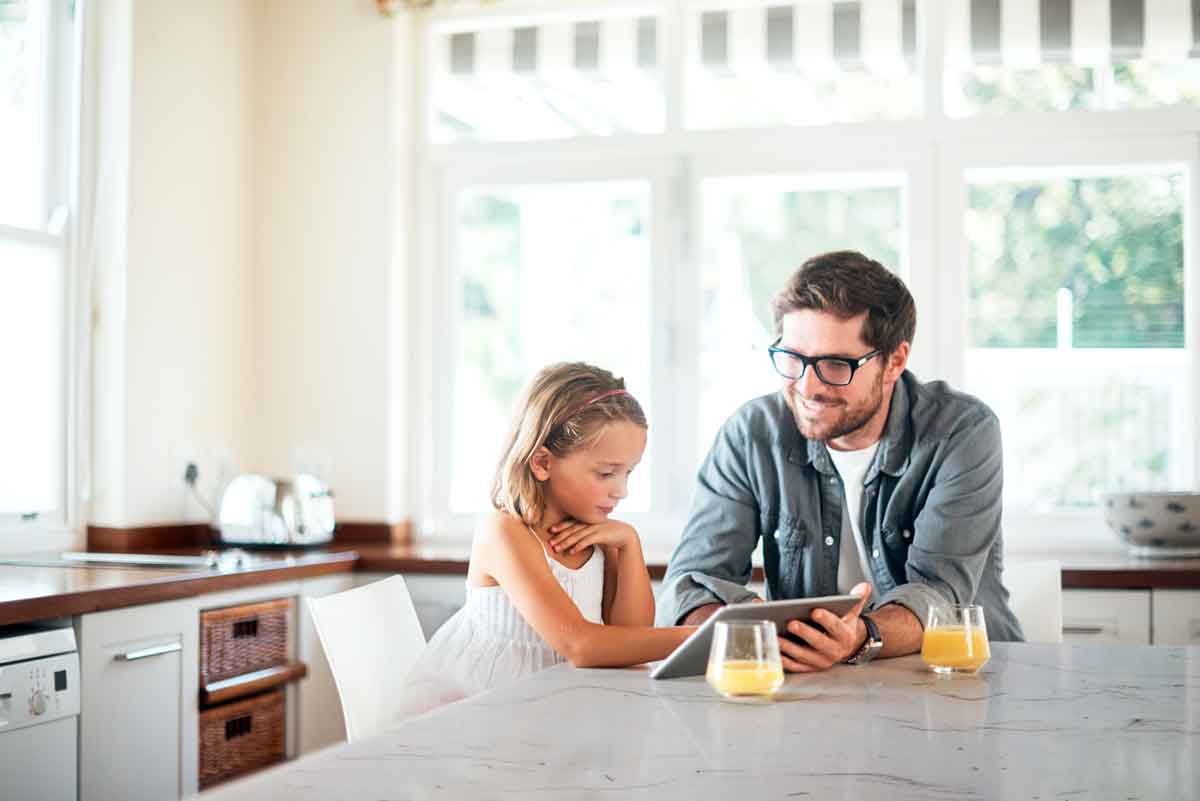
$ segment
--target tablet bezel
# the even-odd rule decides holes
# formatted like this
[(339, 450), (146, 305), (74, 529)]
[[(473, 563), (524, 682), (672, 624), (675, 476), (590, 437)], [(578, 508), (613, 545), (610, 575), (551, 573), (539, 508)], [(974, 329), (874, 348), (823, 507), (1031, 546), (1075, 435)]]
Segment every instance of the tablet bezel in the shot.
[(699, 675), (703, 675), (706, 669), (711, 642), (711, 638), (716, 622), (735, 620), (772, 620), (782, 634), (786, 622), (795, 619), (810, 620), (812, 611), (818, 608), (824, 608), (840, 616), (846, 614), (862, 599), (857, 595), (835, 595), (810, 598), (741, 603), (723, 606), (709, 618), (665, 659), (654, 667), (650, 674), (653, 679), (665, 679)]

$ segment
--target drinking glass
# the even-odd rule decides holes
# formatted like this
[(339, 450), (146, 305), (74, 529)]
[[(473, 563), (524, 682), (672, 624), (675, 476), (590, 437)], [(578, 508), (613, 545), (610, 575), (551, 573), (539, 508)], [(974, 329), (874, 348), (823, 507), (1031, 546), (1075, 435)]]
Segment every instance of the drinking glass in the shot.
[(989, 660), (990, 653), (983, 608), (977, 605), (944, 605), (931, 608), (922, 643), (921, 658), (934, 671), (941, 674), (960, 673), (975, 673)]
[(715, 623), (706, 676), (708, 683), (725, 697), (769, 697), (783, 684), (784, 678), (779, 650), (777, 631), (774, 622), (767, 620), (747, 621), (719, 621)]

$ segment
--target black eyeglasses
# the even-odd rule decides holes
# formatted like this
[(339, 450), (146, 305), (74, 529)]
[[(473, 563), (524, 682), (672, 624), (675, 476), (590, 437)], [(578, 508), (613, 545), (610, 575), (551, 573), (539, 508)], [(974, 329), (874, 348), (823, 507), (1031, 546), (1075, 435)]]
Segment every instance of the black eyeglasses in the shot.
[(809, 365), (812, 365), (819, 380), (828, 385), (837, 386), (845, 386), (850, 384), (856, 371), (873, 357), (880, 354), (878, 348), (857, 359), (830, 356), (808, 357), (790, 350), (778, 347), (781, 337), (769, 348), (769, 354), (775, 370), (782, 376), (790, 380), (797, 380), (803, 377)]

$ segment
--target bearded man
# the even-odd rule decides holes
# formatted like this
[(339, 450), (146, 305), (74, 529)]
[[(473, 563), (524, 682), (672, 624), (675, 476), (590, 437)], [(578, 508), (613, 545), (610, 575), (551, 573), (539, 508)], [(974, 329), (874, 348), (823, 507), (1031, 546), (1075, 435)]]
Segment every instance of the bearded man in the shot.
[(1001, 581), (1003, 550), (1001, 527), (1002, 456), (999, 422), (987, 405), (940, 382), (921, 383), (906, 367), (916, 329), (916, 304), (903, 282), (882, 265), (857, 252), (841, 251), (814, 256), (797, 270), (771, 303), (778, 338), (768, 351), (782, 381), (781, 390), (745, 403), (722, 427), (699, 472), (690, 517), (670, 561), (658, 605), (658, 625), (700, 624), (724, 604), (754, 600), (751, 557), (760, 540), (768, 599), (817, 597), (850, 592), (862, 599), (846, 616), (817, 609), (810, 622), (791, 620), (779, 640), (785, 669), (794, 672), (820, 671), (842, 662), (862, 664), (872, 659), (918, 652), (930, 608), (954, 604), (982, 605), (990, 640), (1021, 640), (1022, 634)]

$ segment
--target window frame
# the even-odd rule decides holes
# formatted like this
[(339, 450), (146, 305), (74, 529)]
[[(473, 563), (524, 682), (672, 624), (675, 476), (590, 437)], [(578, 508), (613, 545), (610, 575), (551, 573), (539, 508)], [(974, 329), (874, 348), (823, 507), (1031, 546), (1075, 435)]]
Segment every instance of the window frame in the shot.
[[(904, 249), (900, 270), (916, 300), (921, 319), (911, 364), (919, 375), (963, 387), (965, 357), (966, 240), (961, 227), (966, 198), (966, 170), (986, 167), (1173, 163), (1185, 165), (1189, 182), (1185, 220), (1185, 338), (1190, 367), (1193, 411), (1200, 403), (1200, 306), (1194, 219), (1200, 211), (1196, 165), (1200, 164), (1200, 108), (1032, 112), (953, 119), (942, 111), (944, 8), (931, 0), (918, 3), (917, 42), (923, 94), (920, 115), (912, 120), (790, 127), (691, 131), (682, 129), (685, 15), (709, 0), (661, 0), (624, 5), (657, 11), (666, 91), (666, 128), (662, 133), (528, 142), (431, 143), (428, 139), (429, 71), (417, 67), (413, 107), (420, 124), (414, 148), (414, 229), (417, 233), (410, 297), (414, 411), (411, 419), (408, 498), (418, 533), (454, 539), (470, 535), (467, 519), (447, 520), (434, 494), (435, 453), (448, 424), (435, 413), (444, 408), (444, 376), (435, 374), (435, 343), (446, 337), (447, 296), (436, 289), (446, 277), (449, 223), (446, 183), (515, 170), (528, 177), (536, 164), (551, 170), (570, 164), (646, 163), (665, 177), (654, 193), (655, 288), (669, 289), (678, 302), (652, 307), (664, 315), (653, 324), (667, 344), (655, 344), (663, 375), (654, 377), (656, 418), (650, 428), (675, 428), (665, 438), (678, 446), (667, 450), (655, 439), (654, 514), (635, 522), (651, 551), (668, 550), (681, 532), (699, 461), (692, 457), (699, 379), (685, 343), (695, 341), (700, 320), (698, 251), (701, 187), (706, 178), (775, 174), (838, 175), (876, 171), (903, 173)], [(1049, 528), (1058, 532), (1054, 546), (1105, 543), (1099, 513), (1024, 516), (1004, 510), (1008, 539), (1031, 544)], [(413, 35), (421, 54), (429, 31), (446, 19), (469, 25), (470, 11), (432, 11), (417, 19)], [(1192, 445), (1193, 475), (1200, 475), (1200, 426), (1195, 426)], [(519, 3), (512, 12), (536, 16), (539, 3)], [(475, 13), (481, 18), (503, 16), (508, 6)], [(570, 10), (586, 9), (594, 4), (569, 2)], [(664, 204), (669, 216), (656, 216)]]
[(61, 493), (57, 508), (10, 514), (0, 513), (0, 537), (35, 532), (67, 533), (80, 523), (79, 491), (85, 476), (80, 462), (86, 449), (80, 441), (82, 411), (86, 407), (79, 367), (86, 344), (78, 337), (81, 281), (76, 265), (78, 190), (80, 149), (79, 142), (82, 55), (86, 17), (83, 6), (68, 0), (31, 4), (46, 16), (39, 20), (44, 47), (43, 83), (46, 93), (40, 98), (41, 126), (36, 157), (40, 163), (41, 181), (33, 188), (40, 225), (19, 225), (0, 220), (0, 238), (29, 241), (54, 247), (59, 251), (64, 286), (63, 344), (63, 368), (59, 382), (64, 415), (60, 422), (63, 444)]

